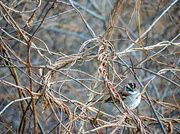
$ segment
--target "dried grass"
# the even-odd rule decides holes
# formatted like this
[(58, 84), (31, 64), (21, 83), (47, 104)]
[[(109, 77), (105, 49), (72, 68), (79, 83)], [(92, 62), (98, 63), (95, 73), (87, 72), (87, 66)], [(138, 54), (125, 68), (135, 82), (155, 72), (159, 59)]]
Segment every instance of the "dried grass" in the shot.
[[(1, 12), (0, 25), (1, 23), (0, 50), (0, 88), (1, 92), (0, 99), (0, 128), (2, 133), (113, 133), (180, 133), (180, 109), (179, 105), (180, 99), (180, 42), (179, 21), (178, 17), (179, 11), (179, 4), (177, 0), (171, 1), (141, 1), (137, 0), (136, 3), (132, 1), (114, 0), (100, 1), (96, 0), (82, 1), (84, 0), (74, 1), (47, 0), (21, 1), (10, 0), (8, 1), (0, 1)], [(98, 101), (111, 96), (117, 97), (117, 93), (127, 82), (136, 82), (143, 98), (139, 107), (133, 111), (126, 107), (122, 101), (120, 101), (125, 110), (123, 115), (116, 104), (108, 105), (103, 102)]]

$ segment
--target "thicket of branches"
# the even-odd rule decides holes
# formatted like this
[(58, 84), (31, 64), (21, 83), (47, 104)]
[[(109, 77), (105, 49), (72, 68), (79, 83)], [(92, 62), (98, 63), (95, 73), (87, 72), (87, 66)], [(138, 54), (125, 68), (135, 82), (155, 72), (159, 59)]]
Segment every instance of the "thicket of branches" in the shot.
[[(0, 128), (2, 133), (180, 133), (180, 60), (180, 44), (179, 15), (180, 13), (178, 0), (161, 1), (161, 0), (146, 1), (100, 0), (66, 0), (62, 1), (58, 0), (36, 0), (30, 1), (18, 0), (1, 0), (0, 5), (0, 65)], [(107, 105), (101, 101), (90, 101), (106, 98), (110, 96), (116, 96), (117, 91), (122, 89), (125, 83), (133, 82), (137, 84), (138, 89), (141, 91), (142, 99), (138, 108), (132, 111), (125, 107), (125, 113), (120, 113), (115, 105)]]

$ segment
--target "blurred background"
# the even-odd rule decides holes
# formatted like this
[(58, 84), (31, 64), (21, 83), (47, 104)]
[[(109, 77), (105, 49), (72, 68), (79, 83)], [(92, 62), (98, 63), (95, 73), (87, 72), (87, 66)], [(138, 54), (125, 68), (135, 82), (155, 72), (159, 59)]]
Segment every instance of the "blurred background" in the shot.
[[(153, 0), (135, 1), (131, 0), (127, 1), (119, 0), (73, 0), (34, 0), (30, 1), (16, 0), (2, 0), (0, 3), (1, 8), (0, 21), (0, 104), (0, 128), (2, 133), (106, 133), (163, 133), (163, 128), (165, 133), (180, 133), (180, 122), (179, 118), (180, 112), (180, 37), (180, 13), (178, 0)], [(142, 92), (143, 98), (138, 108), (133, 111), (135, 113), (120, 114), (114, 105), (108, 105), (99, 103), (88, 105), (89, 100), (109, 97), (111, 93), (111, 89), (115, 89), (116, 91), (123, 90), (124, 85), (130, 82), (137, 83), (137, 88)], [(151, 107), (144, 93), (147, 92), (152, 103)], [(151, 108), (153, 106), (159, 118), (160, 123)], [(6, 108), (4, 112), (3, 110), (9, 103), (14, 103)], [(98, 112), (102, 108), (103, 113)], [(23, 102), (20, 98), (24, 98)], [(108, 115), (104, 116), (106, 112)]]

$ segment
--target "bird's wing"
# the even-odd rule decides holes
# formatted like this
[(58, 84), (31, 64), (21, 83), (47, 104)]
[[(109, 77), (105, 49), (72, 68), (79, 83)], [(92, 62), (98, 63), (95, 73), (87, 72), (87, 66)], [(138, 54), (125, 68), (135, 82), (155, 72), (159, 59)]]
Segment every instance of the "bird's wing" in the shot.
[[(119, 91), (116, 99), (115, 100), (115, 101), (119, 101), (119, 97), (123, 98), (121, 99), (123, 100), (131, 94), (121, 91)], [(110, 97), (106, 100), (104, 101), (106, 102), (113, 102), (112, 98)]]
[[(119, 91), (118, 93), (119, 95), (122, 99), (123, 100), (127, 98), (127, 97), (131, 95), (132, 94), (126, 93), (128, 92)], [(119, 98), (118, 95), (117, 98)]]

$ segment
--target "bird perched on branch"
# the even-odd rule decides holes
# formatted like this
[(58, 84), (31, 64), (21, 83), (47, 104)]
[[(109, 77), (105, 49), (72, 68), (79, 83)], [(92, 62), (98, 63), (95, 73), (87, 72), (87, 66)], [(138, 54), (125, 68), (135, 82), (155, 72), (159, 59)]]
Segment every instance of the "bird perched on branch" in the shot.
[(123, 109), (121, 104), (120, 103), (120, 98), (118, 97), (121, 97), (123, 102), (132, 110), (136, 108), (140, 103), (141, 99), (141, 96), (139, 91), (136, 87), (136, 84), (134, 83), (129, 83), (125, 86), (124, 91), (121, 91), (117, 92), (117, 94), (116, 98), (114, 98), (114, 102), (112, 98), (113, 97), (109, 97), (106, 101), (105, 99), (105, 103), (116, 103), (120, 110), (123, 111), (125, 110)]

